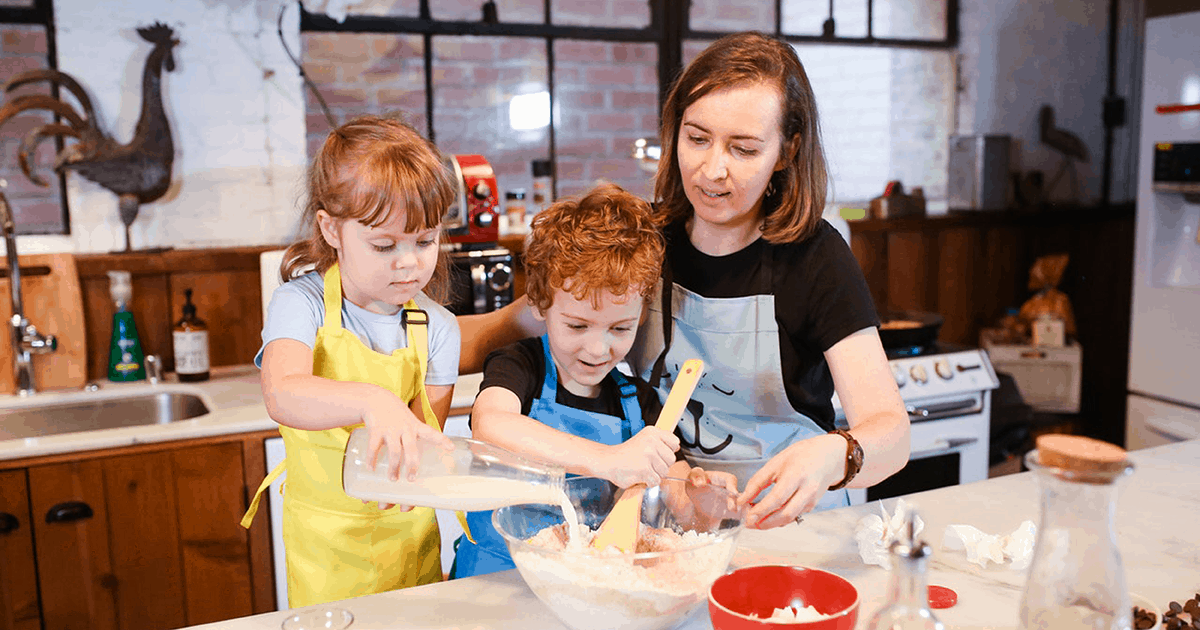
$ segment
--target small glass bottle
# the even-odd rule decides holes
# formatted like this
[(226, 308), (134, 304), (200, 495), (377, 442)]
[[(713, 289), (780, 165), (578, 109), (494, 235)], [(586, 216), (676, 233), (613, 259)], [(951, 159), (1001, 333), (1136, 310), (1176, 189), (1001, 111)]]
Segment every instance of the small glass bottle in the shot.
[(173, 336), (173, 344), (175, 360), (175, 369), (178, 379), (183, 382), (206, 381), (210, 376), (209, 338), (206, 323), (196, 316), (196, 308), (192, 302), (193, 289), (185, 289), (185, 303), (182, 308), (183, 317), (174, 325)]
[(526, 193), (524, 189), (514, 189), (506, 193), (505, 214), (509, 228), (509, 233), (523, 233), (525, 230), (525, 218), (527, 213), (525, 197)]
[(423, 444), (416, 479), (410, 480), (401, 472), (400, 479), (391, 479), (387, 472), (388, 455), (386, 446), (381, 447), (376, 462), (367, 461), (368, 431), (361, 426), (352, 431), (347, 443), (343, 466), (343, 488), (348, 496), (368, 501), (465, 511), (491, 510), (510, 505), (530, 503), (561, 505), (565, 499), (565, 470), (560, 467), (530, 460), (510, 451), (485, 442), (456, 436), (448, 437), (455, 447), (448, 451), (434, 445)]
[(552, 189), (552, 162), (547, 159), (532, 160), (533, 187), (532, 192), (532, 206), (529, 210), (529, 214), (535, 214), (542, 210), (554, 201)]
[(1132, 627), (1131, 599), (1127, 589), (1122, 561), (1116, 542), (1115, 519), (1118, 482), (1134, 471), (1122, 448), (1081, 436), (1049, 434), (1037, 437), (1036, 449), (1026, 454), (1025, 463), (1034, 474), (1041, 491), (1041, 515), (1037, 538), (1020, 607), (1019, 629), (1103, 630), (1125, 630)]
[(931, 555), (931, 549), (924, 541), (916, 540), (915, 533), (916, 509), (910, 508), (905, 515), (905, 521), (900, 537), (889, 547), (892, 562), (889, 597), (884, 606), (873, 615), (866, 626), (866, 630), (913, 630), (918, 629), (943, 630), (944, 626), (933, 613), (928, 604), (927, 567), (928, 559)]

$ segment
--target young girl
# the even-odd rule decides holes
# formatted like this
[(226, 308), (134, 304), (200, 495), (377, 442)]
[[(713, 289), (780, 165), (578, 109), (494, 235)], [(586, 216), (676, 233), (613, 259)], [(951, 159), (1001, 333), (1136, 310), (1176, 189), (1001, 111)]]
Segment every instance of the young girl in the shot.
[(453, 316), (429, 296), (445, 296), (447, 267), (439, 257), (440, 220), (456, 191), (436, 149), (409, 126), (391, 119), (363, 116), (331, 131), (309, 170), (309, 195), (304, 215), (312, 233), (287, 249), (281, 271), (285, 283), (272, 296), (263, 332), (263, 347), (254, 361), (262, 368), (262, 387), (268, 412), (281, 426), (287, 453), (285, 462), (265, 479), (242, 523), (249, 527), (262, 492), (284, 468), (288, 474), (283, 510), (283, 535), (287, 558), (289, 604), (296, 607), (439, 581), (441, 577), (440, 538), (433, 509), (369, 505), (342, 492), (342, 457), (351, 430), (364, 424), (369, 432), (369, 457), (374, 459), (383, 445), (387, 447), (389, 475), (415, 474), (419, 449), (450, 442), (440, 431), (448, 413), (459, 360), (460, 334)]

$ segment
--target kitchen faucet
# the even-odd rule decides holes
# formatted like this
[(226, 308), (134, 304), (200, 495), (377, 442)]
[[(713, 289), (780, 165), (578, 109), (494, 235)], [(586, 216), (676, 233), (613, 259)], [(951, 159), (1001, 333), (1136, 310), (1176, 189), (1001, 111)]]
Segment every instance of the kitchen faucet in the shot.
[(54, 335), (44, 335), (38, 332), (35, 326), (25, 317), (22, 300), (20, 271), (16, 245), (15, 226), (12, 211), (5, 195), (0, 190), (0, 222), (3, 228), (6, 249), (12, 308), (12, 315), (10, 323), (12, 333), (14, 369), (18, 395), (27, 396), (36, 393), (31, 355), (49, 353), (57, 349), (57, 341)]

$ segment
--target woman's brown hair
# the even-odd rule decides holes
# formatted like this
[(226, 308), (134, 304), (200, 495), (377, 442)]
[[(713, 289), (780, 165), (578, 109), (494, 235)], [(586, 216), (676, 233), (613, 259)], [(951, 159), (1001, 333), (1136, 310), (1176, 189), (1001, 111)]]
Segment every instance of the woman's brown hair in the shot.
[(677, 142), (684, 113), (693, 103), (714, 91), (759, 83), (775, 86), (781, 94), (782, 114), (781, 127), (785, 167), (772, 175), (763, 204), (766, 217), (762, 229), (765, 240), (776, 243), (799, 241), (808, 236), (820, 222), (825, 205), (828, 182), (825, 158), (821, 143), (816, 102), (804, 68), (791, 45), (777, 38), (758, 32), (743, 32), (722, 37), (709, 46), (686, 67), (669, 92), (664, 106), (660, 134), (664, 159), (660, 160), (655, 182), (655, 195), (661, 222), (668, 223), (689, 218), (692, 211), (679, 170)]
[[(412, 232), (439, 227), (445, 212), (457, 194), (457, 188), (436, 147), (409, 125), (393, 117), (362, 116), (345, 123), (329, 133), (309, 168), (307, 197), (302, 222), (309, 234), (286, 249), (281, 267), (281, 278), (286, 283), (311, 267), (322, 274), (337, 261), (337, 253), (324, 239), (317, 224), (317, 212), (323, 210), (337, 220), (355, 220), (372, 227), (385, 223), (394, 212), (405, 212), (405, 231)], [(423, 293), (440, 303), (444, 303), (449, 292), (449, 270), (444, 254), (439, 254), (437, 267)]]
[(525, 289), (531, 305), (543, 312), (552, 306), (555, 289), (567, 289), (578, 301), (590, 296), (593, 305), (599, 307), (601, 294), (605, 289), (620, 297), (635, 289), (644, 298), (650, 298), (660, 274), (664, 248), (662, 235), (655, 224), (654, 212), (649, 203), (613, 184), (601, 184), (577, 200), (570, 199), (557, 202), (536, 215), (524, 254), (527, 280)]

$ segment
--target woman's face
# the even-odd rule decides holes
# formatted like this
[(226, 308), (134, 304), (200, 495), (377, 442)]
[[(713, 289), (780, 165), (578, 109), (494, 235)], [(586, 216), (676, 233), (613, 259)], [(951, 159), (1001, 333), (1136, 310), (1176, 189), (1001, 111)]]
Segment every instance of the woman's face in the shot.
[(764, 82), (732, 86), (709, 93), (688, 107), (684, 112), (677, 140), (677, 154), (686, 195), (693, 208), (696, 222), (706, 228), (757, 228), (762, 220), (762, 199), (771, 174), (783, 168), (782, 99), (777, 87)]

